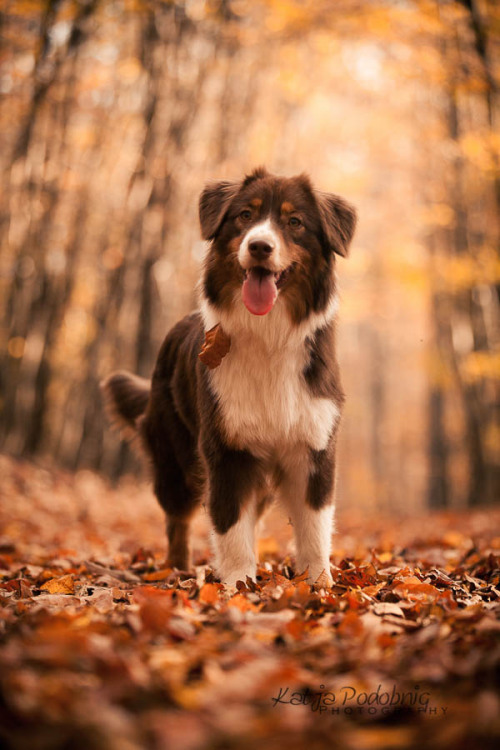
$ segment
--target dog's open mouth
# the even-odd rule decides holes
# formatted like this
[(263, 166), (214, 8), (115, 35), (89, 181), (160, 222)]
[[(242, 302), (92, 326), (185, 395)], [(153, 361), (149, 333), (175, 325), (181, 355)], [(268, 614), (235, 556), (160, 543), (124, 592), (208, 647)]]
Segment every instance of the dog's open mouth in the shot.
[(291, 270), (291, 266), (280, 272), (275, 272), (260, 266), (256, 266), (249, 269), (244, 269), (245, 277), (242, 289), (242, 298), (245, 305), (250, 312), (255, 315), (265, 315), (271, 310), (277, 298), (279, 289), (283, 286)]

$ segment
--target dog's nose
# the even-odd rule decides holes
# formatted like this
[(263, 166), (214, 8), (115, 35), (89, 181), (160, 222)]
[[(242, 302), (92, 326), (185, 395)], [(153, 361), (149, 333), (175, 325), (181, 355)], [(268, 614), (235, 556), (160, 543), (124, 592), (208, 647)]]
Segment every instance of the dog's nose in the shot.
[(272, 252), (273, 248), (270, 244), (264, 241), (260, 240), (255, 240), (249, 243), (249, 251), (252, 256), (257, 259), (262, 259), (267, 257)]

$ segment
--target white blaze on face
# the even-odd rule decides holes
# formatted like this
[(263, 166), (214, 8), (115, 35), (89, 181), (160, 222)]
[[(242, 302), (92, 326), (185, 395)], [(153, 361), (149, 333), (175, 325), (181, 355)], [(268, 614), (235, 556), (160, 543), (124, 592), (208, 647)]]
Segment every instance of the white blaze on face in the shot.
[[(246, 272), (246, 277), (242, 289), (242, 299), (245, 306), (252, 314), (260, 316), (265, 315), (271, 310), (278, 296), (277, 279), (281, 269), (282, 243), (279, 235), (269, 218), (251, 228), (244, 237), (239, 248), (238, 258), (241, 266)], [(265, 243), (270, 249), (268, 253), (264, 252), (255, 256), (251, 255), (252, 246), (254, 242)]]
[(265, 266), (276, 272), (283, 270), (281, 261), (282, 251), (282, 242), (280, 237), (273, 225), (269, 217), (266, 220), (259, 223), (249, 229), (241, 242), (238, 254), (238, 260), (243, 269), (247, 269), (255, 264), (250, 253), (249, 247), (252, 242), (264, 242), (270, 246), (273, 250), (269, 254), (268, 262)]

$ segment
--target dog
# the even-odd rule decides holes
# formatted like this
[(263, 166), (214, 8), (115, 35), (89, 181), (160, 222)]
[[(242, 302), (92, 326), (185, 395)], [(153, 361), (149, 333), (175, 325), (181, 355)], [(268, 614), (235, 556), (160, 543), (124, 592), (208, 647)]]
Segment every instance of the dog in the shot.
[(356, 225), (356, 210), (339, 196), (315, 190), (306, 174), (287, 178), (272, 175), (260, 167), (240, 181), (207, 184), (199, 200), (199, 215), (202, 237), (209, 242), (199, 286), (200, 309), (181, 320), (169, 331), (161, 347), (151, 382), (125, 372), (112, 373), (102, 385), (110, 408), (123, 425), (136, 432), (152, 463), (155, 494), (167, 517), (168, 564), (181, 570), (190, 569), (188, 535), (191, 516), (202, 500), (206, 500), (213, 529), (215, 571), (223, 583), (234, 589), (237, 582), (256, 578), (255, 525), (265, 506), (278, 495), (293, 525), (296, 548), (296, 573), (307, 572), (307, 581), (331, 585), (329, 557), (333, 528), (336, 442), (344, 398), (335, 351), (335, 330), (338, 301), (335, 272), (335, 255), (346, 256)]

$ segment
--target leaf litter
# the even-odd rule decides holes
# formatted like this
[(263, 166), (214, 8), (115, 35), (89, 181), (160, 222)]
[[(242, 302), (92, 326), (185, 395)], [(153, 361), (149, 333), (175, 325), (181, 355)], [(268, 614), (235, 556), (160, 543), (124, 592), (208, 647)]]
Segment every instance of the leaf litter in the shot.
[(385, 748), (495, 747), (500, 739), (498, 676), (500, 649), (500, 511), (491, 509), (429, 515), (411, 519), (340, 516), (332, 553), (333, 588), (307, 584), (303, 571), (297, 571), (281, 518), (269, 519), (257, 581), (239, 582), (237, 592), (228, 594), (210, 567), (206, 512), (194, 526), (193, 571), (175, 571), (165, 565), (162, 515), (149, 490), (130, 480), (116, 490), (91, 473), (67, 474), (0, 457), (2, 503), (0, 516), (0, 746), (14, 750), (80, 748), (102, 750), (254, 748)]

